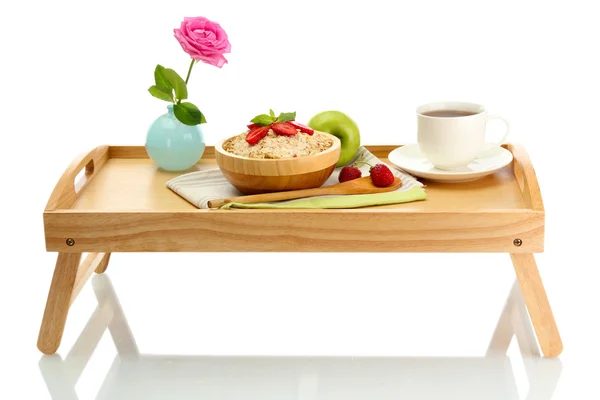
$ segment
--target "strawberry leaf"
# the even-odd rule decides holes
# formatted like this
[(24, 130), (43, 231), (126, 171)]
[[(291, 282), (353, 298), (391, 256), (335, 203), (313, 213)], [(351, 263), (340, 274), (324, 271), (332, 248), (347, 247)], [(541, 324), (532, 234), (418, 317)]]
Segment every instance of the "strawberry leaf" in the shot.
[(260, 114), (252, 119), (251, 122), (257, 125), (262, 126), (267, 126), (275, 122), (275, 118), (270, 116), (271, 115), (264, 114)]
[(278, 118), (278, 122), (284, 122), (291, 121), (295, 120), (296, 116), (296, 112), (292, 112), (290, 113), (281, 113)]

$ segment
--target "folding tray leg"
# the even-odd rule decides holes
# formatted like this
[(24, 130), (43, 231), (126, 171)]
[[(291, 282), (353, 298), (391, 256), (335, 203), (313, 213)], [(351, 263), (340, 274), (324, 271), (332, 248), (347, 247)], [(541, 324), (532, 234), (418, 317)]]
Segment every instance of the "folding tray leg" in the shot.
[(524, 300), (531, 320), (542, 352), (544, 356), (553, 358), (561, 354), (563, 347), (562, 341), (538, 270), (533, 254), (529, 253), (514, 253), (511, 257)]
[(104, 271), (108, 263), (109, 253), (90, 253), (80, 265), (81, 253), (59, 253), (50, 288), (37, 343), (38, 349), (45, 354), (54, 354), (60, 345), (69, 308), (84, 285), (94, 270)]
[(101, 274), (105, 272), (108, 266), (109, 261), (111, 253), (104, 253), (105, 255), (103, 259), (96, 269), (95, 268), (95, 272), (98, 274)]

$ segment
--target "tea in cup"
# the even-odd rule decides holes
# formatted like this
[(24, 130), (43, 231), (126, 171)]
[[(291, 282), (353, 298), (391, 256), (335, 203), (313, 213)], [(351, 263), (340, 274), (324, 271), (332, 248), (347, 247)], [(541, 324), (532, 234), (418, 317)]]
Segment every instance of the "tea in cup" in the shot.
[[(423, 105), (417, 108), (418, 128), (418, 143), (422, 153), (436, 168), (444, 170), (455, 170), (467, 165), (479, 156), (491, 149), (500, 146), (507, 138), (509, 131), (509, 123), (505, 118), (494, 115), (488, 115), (487, 111), (482, 105), (465, 102), (439, 102)], [(506, 130), (502, 138), (492, 146), (486, 145), (485, 141), (487, 120), (502, 120), (506, 125)]]

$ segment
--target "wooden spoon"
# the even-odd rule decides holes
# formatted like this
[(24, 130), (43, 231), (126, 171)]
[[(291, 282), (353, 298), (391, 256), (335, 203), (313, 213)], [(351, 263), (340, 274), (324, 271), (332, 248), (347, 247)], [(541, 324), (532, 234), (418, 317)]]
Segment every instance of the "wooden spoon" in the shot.
[(376, 187), (372, 182), (369, 176), (360, 178), (333, 185), (318, 188), (297, 190), (260, 194), (243, 196), (213, 200), (208, 202), (209, 208), (218, 208), (228, 203), (234, 202), (239, 203), (261, 203), (295, 199), (315, 196), (330, 195), (343, 195), (380, 193), (393, 191), (402, 186), (401, 178), (395, 177), (392, 185), (385, 187)]

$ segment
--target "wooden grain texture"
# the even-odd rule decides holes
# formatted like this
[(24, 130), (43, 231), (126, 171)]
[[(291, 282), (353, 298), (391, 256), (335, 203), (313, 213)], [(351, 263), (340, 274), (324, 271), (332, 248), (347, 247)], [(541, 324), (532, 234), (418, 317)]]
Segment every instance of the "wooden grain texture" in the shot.
[(100, 274), (104, 273), (106, 270), (108, 266), (110, 258), (111, 253), (103, 253), (104, 255), (100, 262), (95, 270), (95, 273)]
[(39, 334), (37, 346), (40, 351), (46, 354), (51, 354), (55, 353), (59, 346), (61, 341), (68, 312), (78, 271), (79, 264), (81, 257), (81, 253), (59, 253), (50, 288), (42, 322)]
[(218, 208), (228, 203), (235, 202), (244, 204), (253, 203), (259, 203), (280, 201), (303, 198), (315, 196), (334, 195), (368, 194), (389, 192), (398, 189), (402, 184), (401, 178), (394, 177), (394, 181), (390, 186), (384, 187), (378, 187), (374, 185), (369, 177), (360, 178), (332, 185), (309, 189), (270, 193), (245, 196), (241, 196), (224, 199), (219, 199), (207, 202), (210, 208)]
[(535, 172), (534, 168), (526, 151), (522, 145), (518, 144), (509, 144), (505, 147), (514, 154), (513, 162), (514, 174), (521, 190), (524, 201), (527, 207), (537, 211), (544, 211), (543, 203), (540, 189)]
[(511, 257), (523, 296), (543, 354), (547, 357), (557, 357), (563, 351), (563, 345), (539, 272), (533, 254), (525, 253), (519, 254), (511, 254)]
[(114, 210), (161, 210), (165, 208), (173, 210), (195, 210), (196, 208), (166, 187), (166, 181), (185, 173), (217, 168), (214, 159), (207, 161), (201, 160), (201, 162), (186, 171), (178, 172), (171, 172), (160, 169), (149, 159), (123, 158), (125, 159), (110, 159), (86, 189), (79, 197), (71, 209), (83, 209), (103, 211)]
[[(427, 183), (427, 201), (347, 210), (200, 210), (166, 188), (167, 181), (185, 172), (163, 172), (149, 159), (143, 147), (111, 146), (108, 151), (111, 158), (96, 174), (95, 178), (79, 196), (70, 209), (45, 212), (46, 247), (50, 251), (76, 252), (83, 251), (101, 252), (122, 251), (411, 251), (478, 252), (542, 252), (544, 239), (544, 212), (532, 210), (536, 191), (530, 191), (536, 176), (526, 167), (524, 177), (527, 181), (527, 201), (512, 166), (508, 166), (489, 176), (476, 181), (457, 184)], [(208, 147), (201, 161), (188, 171), (195, 171), (216, 168), (214, 148)], [(366, 146), (370, 151), (385, 162), (385, 157), (398, 146)], [(68, 237), (75, 238), (76, 246), (68, 247), (64, 242)], [(519, 160), (527, 155), (522, 148), (515, 157)], [(516, 248), (512, 242), (517, 238), (523, 241), (522, 246)], [(266, 235), (270, 237), (269, 242), (261, 239)], [(520, 161), (517, 166), (528, 164)]]
[(223, 169), (222, 172), (226, 179), (240, 192), (248, 195), (289, 190), (298, 190), (318, 187), (324, 184), (335, 169), (335, 163), (321, 170), (286, 176), (265, 176), (246, 174), (239, 174)]
[[(78, 194), (82, 192), (87, 187), (109, 159), (109, 146), (104, 145), (96, 148), (89, 152), (79, 155), (69, 166), (60, 178), (52, 193), (46, 206), (46, 211), (71, 207), (77, 198)], [(77, 176), (85, 167), (85, 172), (81, 182), (74, 182)]]
[[(137, 146), (109, 146), (109, 159), (150, 159), (144, 146)], [(215, 160), (215, 148), (212, 146), (206, 146), (206, 147), (201, 160), (199, 161), (200, 163), (204, 160), (208, 159)]]
[[(541, 212), (520, 210), (464, 212), (415, 213), (384, 209), (356, 210), (197, 210), (193, 212), (90, 212), (64, 211), (44, 214), (47, 251), (93, 251), (120, 252), (185, 251), (230, 252), (234, 251), (333, 252), (538, 252), (543, 250), (543, 236), (544, 216)], [(76, 245), (70, 247), (65, 244), (66, 237), (74, 237)], [(513, 243), (514, 238), (522, 238), (523, 246), (515, 247)]]
[[(131, 147), (129, 151), (121, 150), (113, 151), (111, 146), (111, 152), (128, 157), (110, 159), (84, 191), (80, 193), (77, 200), (71, 208), (78, 210), (117, 211), (198, 211), (195, 207), (182, 198), (166, 188), (166, 182), (184, 173), (217, 168), (214, 159), (205, 155), (199, 163), (186, 172), (169, 172), (161, 170), (147, 157), (141, 157), (146, 151), (141, 147)], [(526, 209), (521, 190), (511, 167), (507, 166), (493, 175), (471, 182), (455, 184), (428, 182), (426, 190), (428, 196), (426, 201), (375, 207), (370, 209), (396, 209), (403, 212), (475, 211), (489, 210)], [(382, 157), (398, 146), (379, 146), (371, 149), (384, 161), (388, 161)]]
[(73, 253), (74, 252), (64, 253), (58, 253), (57, 261), (46, 305), (38, 340), (38, 347), (44, 354), (53, 354), (59, 347), (70, 305), (74, 302), (84, 285), (95, 270), (106, 268), (110, 253), (102, 253), (90, 252), (81, 264), (81, 252)]

